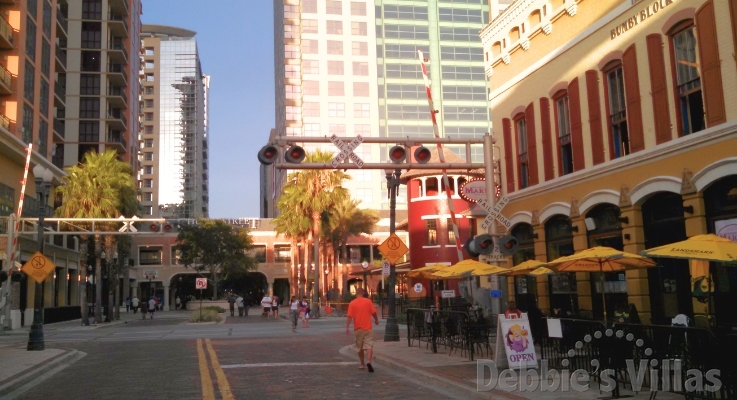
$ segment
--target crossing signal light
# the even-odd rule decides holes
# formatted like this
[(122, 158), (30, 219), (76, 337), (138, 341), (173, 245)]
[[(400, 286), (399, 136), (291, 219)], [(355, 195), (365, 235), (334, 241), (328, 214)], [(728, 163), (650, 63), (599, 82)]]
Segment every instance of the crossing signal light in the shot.
[(488, 234), (483, 234), (474, 238), (470, 248), (476, 253), (483, 255), (487, 255), (492, 253), (494, 249), (494, 241), (492, 236)]
[(513, 255), (517, 252), (519, 245), (517, 238), (511, 235), (505, 235), (499, 239), (499, 253), (506, 255)]
[(406, 158), (406, 149), (402, 146), (393, 146), (389, 151), (389, 156), (390, 160), (394, 163), (403, 163)]
[(173, 227), (172, 225), (167, 223), (168, 224), (163, 225), (163, 229), (165, 232), (169, 232), (172, 231)]
[(305, 151), (302, 147), (298, 146), (292, 146), (285, 152), (285, 160), (290, 163), (301, 163), (305, 159), (306, 155)]
[(258, 154), (258, 159), (261, 164), (265, 165), (269, 165), (273, 163), (277, 160), (278, 156), (278, 150), (276, 146), (270, 145), (262, 147)]
[(161, 228), (161, 225), (157, 223), (151, 223), (149, 226), (149, 231), (154, 232), (159, 232)]
[(472, 249), (474, 240), (474, 238), (470, 238), (466, 241), (465, 246), (465, 248), (470, 257), (474, 259), (478, 260), (480, 254), (476, 252)]
[(430, 161), (431, 155), (430, 150), (423, 146), (421, 146), (416, 149), (415, 148), (414, 155), (415, 161), (420, 164), (425, 164)]
[(12, 282), (19, 282), (23, 279), (25, 275), (23, 272), (19, 271), (12, 271), (11, 274), (10, 278)]

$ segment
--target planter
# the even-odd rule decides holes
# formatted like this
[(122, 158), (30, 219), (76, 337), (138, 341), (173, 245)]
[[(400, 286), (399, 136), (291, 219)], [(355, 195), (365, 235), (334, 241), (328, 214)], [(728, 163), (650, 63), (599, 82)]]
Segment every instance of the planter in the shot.
[[(203, 309), (208, 306), (217, 306), (221, 307), (227, 311), (229, 308), (229, 303), (225, 300), (211, 301), (213, 300), (203, 300), (201, 304)], [(191, 300), (186, 303), (186, 310), (191, 311), (199, 310), (200, 306), (200, 300)]]

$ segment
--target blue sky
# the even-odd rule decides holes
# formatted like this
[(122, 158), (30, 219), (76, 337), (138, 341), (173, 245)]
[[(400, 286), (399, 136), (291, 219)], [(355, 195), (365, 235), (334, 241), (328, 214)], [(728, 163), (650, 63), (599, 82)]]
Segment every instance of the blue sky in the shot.
[(203, 72), (211, 76), (210, 97), (210, 136), (209, 140), (210, 218), (259, 217), (258, 195), (259, 191), (259, 164), (256, 157), (258, 150), (267, 142), (269, 133), (274, 124), (273, 19), (273, 2), (266, 0), (143, 0), (142, 23), (175, 26), (195, 31)]

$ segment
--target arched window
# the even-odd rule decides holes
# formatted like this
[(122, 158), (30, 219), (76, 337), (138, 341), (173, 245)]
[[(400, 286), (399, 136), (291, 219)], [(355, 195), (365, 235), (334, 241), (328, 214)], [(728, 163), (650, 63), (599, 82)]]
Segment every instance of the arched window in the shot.
[(673, 27), (669, 33), (671, 49), (671, 58), (674, 72), (674, 83), (678, 104), (676, 110), (678, 117), (678, 131), (681, 136), (690, 134), (705, 129), (704, 108), (700, 70), (701, 69), (697, 55), (695, 28), (692, 20), (686, 20)]
[(604, 71), (608, 110), (608, 124), (610, 132), (611, 152), (611, 158), (618, 158), (630, 154), (630, 143), (628, 130), (623, 68), (621, 62), (616, 61), (607, 65)]

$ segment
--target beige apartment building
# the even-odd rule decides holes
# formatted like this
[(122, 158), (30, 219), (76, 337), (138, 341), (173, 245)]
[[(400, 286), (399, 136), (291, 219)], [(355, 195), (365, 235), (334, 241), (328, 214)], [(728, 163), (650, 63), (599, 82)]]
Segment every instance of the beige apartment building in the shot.
[[(513, 264), (529, 259), (545, 261), (601, 244), (633, 253), (708, 232), (735, 239), (737, 223), (737, 66), (733, 55), (737, 50), (737, 0), (594, 0), (517, 0), (481, 31), (489, 82), (494, 134), (501, 152), (502, 188), (510, 200), (503, 213), (513, 222), (510, 231), (522, 244)], [(737, 276), (733, 267), (669, 259), (656, 259), (660, 267), (605, 275), (603, 285), (598, 274), (564, 274), (516, 279), (510, 290), (523, 307), (534, 301), (546, 312), (557, 309), (600, 318), (604, 315), (601, 292), (605, 291), (608, 316), (620, 304), (635, 304), (644, 322), (669, 324), (673, 316), (686, 313), (700, 325), (734, 326), (737, 322)]]

